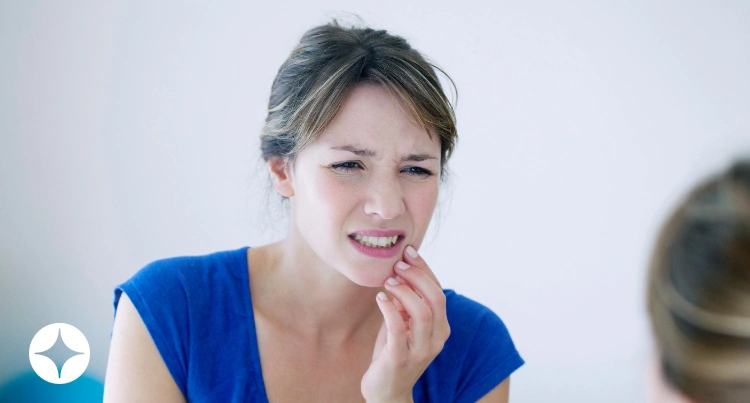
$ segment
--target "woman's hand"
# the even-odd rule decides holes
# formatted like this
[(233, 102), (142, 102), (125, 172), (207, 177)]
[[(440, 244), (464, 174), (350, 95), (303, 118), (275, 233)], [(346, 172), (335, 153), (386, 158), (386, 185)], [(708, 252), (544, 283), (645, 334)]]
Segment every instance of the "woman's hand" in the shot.
[(446, 299), (439, 282), (432, 271), (412, 247), (408, 246), (403, 256), (405, 261), (396, 263), (394, 270), (399, 283), (395, 284), (388, 283), (393, 277), (388, 279), (385, 284), (386, 289), (393, 295), (393, 301), (389, 301), (384, 293), (379, 293), (376, 299), (385, 321), (380, 329), (374, 348), (372, 363), (362, 379), (361, 386), (362, 395), (368, 403), (389, 403), (412, 402), (412, 390), (416, 382), (443, 347), (450, 333), (446, 312)]

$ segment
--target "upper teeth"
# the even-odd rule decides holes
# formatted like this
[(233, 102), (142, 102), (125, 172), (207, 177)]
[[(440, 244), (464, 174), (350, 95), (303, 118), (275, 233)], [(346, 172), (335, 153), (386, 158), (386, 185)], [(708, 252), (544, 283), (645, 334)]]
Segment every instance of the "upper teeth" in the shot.
[(360, 243), (367, 246), (376, 247), (389, 247), (394, 245), (398, 238), (398, 234), (390, 237), (377, 237), (367, 236), (356, 234), (355, 238)]

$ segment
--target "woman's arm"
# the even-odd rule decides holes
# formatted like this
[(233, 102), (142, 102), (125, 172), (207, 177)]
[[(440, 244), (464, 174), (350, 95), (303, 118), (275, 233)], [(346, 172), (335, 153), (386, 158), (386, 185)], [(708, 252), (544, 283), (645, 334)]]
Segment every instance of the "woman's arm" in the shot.
[(104, 386), (104, 403), (135, 402), (148, 402), (185, 403), (186, 401), (164, 362), (140, 316), (127, 295), (123, 293), (120, 298), (114, 322)]
[(481, 398), (477, 403), (508, 403), (509, 399), (509, 389), (510, 377), (508, 377), (496, 387), (491, 391)]

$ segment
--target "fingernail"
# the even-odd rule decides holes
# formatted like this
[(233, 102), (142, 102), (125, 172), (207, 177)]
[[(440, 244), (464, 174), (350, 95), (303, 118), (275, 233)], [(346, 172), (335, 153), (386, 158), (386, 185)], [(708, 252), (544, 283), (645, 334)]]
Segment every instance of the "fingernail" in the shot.
[(383, 301), (387, 300), (387, 297), (384, 292), (379, 292), (377, 295), (378, 298)]
[(389, 277), (386, 281), (387, 283), (391, 285), (396, 285), (400, 283), (395, 279), (396, 278), (391, 277)]
[(418, 255), (415, 249), (410, 245), (406, 248), (407, 255), (408, 254), (413, 258), (417, 258), (418, 256)]
[(410, 266), (404, 262), (403, 261), (399, 261), (396, 263), (396, 267), (401, 270), (405, 270), (409, 268)]

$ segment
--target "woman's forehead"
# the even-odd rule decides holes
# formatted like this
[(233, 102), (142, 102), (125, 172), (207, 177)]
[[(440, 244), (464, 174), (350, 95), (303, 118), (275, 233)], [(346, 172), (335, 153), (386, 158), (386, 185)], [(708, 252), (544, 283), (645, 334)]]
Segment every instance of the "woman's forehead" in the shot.
[(316, 140), (322, 148), (339, 148), (349, 146), (359, 149), (368, 149), (377, 153), (379, 147), (381, 153), (387, 152), (389, 148), (407, 148), (409, 153), (419, 148), (423, 153), (440, 149), (439, 137), (433, 133), (432, 137), (419, 125), (406, 106), (396, 97), (392, 95), (383, 87), (371, 84), (360, 84), (354, 87), (338, 112)]

